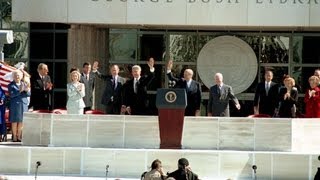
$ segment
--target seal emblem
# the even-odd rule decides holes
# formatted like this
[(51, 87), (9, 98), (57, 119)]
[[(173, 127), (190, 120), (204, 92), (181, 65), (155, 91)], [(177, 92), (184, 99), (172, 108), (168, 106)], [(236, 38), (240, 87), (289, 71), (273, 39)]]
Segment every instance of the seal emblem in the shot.
[(165, 99), (168, 103), (172, 103), (176, 101), (177, 97), (176, 93), (173, 91), (168, 91), (165, 95)]

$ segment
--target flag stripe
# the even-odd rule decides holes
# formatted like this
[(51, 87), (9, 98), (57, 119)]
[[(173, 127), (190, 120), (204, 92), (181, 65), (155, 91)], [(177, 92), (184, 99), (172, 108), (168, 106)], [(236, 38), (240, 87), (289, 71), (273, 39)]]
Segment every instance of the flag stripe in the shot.
[(8, 86), (10, 82), (10, 81), (4, 79), (3, 76), (7, 74), (8, 73), (12, 72), (13, 71), (17, 69), (13, 67), (8, 65), (3, 65), (5, 64), (0, 63), (0, 84), (2, 88), (5, 92), (6, 94), (8, 91)]

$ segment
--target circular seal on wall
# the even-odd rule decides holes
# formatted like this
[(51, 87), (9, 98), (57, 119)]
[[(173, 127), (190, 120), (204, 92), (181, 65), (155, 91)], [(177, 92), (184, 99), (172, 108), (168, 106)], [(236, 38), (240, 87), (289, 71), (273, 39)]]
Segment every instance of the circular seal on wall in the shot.
[(165, 99), (168, 103), (172, 103), (176, 101), (177, 97), (176, 93), (173, 91), (168, 91), (165, 95)]
[(244, 41), (239, 38), (231, 36), (220, 36), (209, 41), (201, 50), (198, 57), (197, 62), (197, 69), (199, 76), (204, 84), (209, 88), (215, 84), (214, 79), (215, 73), (219, 72), (223, 74), (223, 81), (232, 87), (235, 94), (241, 93), (247, 89), (254, 81), (256, 77), (258, 68), (258, 64), (257, 59), (255, 53), (251, 47)]

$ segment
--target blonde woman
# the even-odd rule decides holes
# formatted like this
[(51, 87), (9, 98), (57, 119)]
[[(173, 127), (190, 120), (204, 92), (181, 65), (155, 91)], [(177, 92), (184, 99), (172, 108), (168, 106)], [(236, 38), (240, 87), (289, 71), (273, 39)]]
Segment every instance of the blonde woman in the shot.
[(295, 85), (295, 80), (289, 76), (285, 76), (284, 80), (283, 81), (285, 87), (281, 88), (279, 94), (279, 117), (288, 118), (295, 118), (296, 116), (296, 106), (298, 99), (298, 92), (296, 88), (294, 87)]
[(8, 89), (10, 97), (9, 115), (9, 119), (12, 124), (12, 140), (15, 142), (21, 142), (22, 129), (23, 113), (28, 111), (28, 105), (29, 101), (28, 98), (31, 94), (29, 85), (22, 81), (23, 75), (22, 71), (18, 70), (14, 71), (13, 72), (13, 81), (8, 85)]
[(317, 76), (311, 76), (309, 79), (310, 88), (309, 88), (305, 94), (304, 102), (306, 103), (306, 107), (305, 105), (306, 111), (306, 117), (309, 118), (320, 118), (320, 88), (318, 87), (320, 80)]
[(70, 78), (71, 82), (67, 84), (67, 92), (68, 96), (67, 107), (67, 113), (70, 114), (83, 114), (83, 112), (85, 105), (83, 98), (85, 95), (85, 88), (84, 84), (79, 82), (80, 80), (81, 74), (77, 71), (72, 71), (70, 74)]

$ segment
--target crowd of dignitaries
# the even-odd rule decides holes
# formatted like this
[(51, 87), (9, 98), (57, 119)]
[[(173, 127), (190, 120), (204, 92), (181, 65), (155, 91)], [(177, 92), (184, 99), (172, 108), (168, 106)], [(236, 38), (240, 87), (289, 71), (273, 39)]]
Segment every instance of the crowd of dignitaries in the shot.
[[(254, 101), (254, 114), (264, 114), (273, 117), (293, 118), (297, 117), (298, 90), (295, 86), (295, 80), (291, 77), (287, 75), (284, 75), (283, 80), (283, 84), (278, 84), (272, 81), (273, 79), (273, 71), (267, 70), (264, 75), (265, 81), (258, 84), (255, 94)], [(305, 93), (304, 101), (305, 103), (305, 113), (304, 117), (309, 118), (320, 118), (320, 69), (316, 69), (313, 76), (309, 77), (308, 81), (309, 83), (309, 87)]]
[[(103, 96), (99, 99), (101, 104), (105, 105), (105, 110), (107, 114), (148, 115), (149, 100), (147, 93), (147, 87), (155, 78), (155, 61), (152, 57), (147, 60), (148, 67), (145, 73), (141, 75), (141, 68), (138, 64), (131, 67), (131, 78), (119, 76), (119, 65), (112, 65), (108, 74), (99, 73), (99, 64), (96, 60), (92, 65), (88, 62), (84, 63), (81, 71), (77, 68), (72, 68), (69, 73), (69, 82), (67, 85), (67, 92), (68, 98), (66, 106), (68, 114), (82, 114), (93, 107), (93, 95), (96, 78), (104, 80), (106, 85), (103, 91)], [(23, 116), (23, 112), (28, 111), (28, 106), (33, 108), (33, 110), (52, 110), (52, 97), (53, 85), (48, 74), (48, 67), (45, 63), (40, 63), (37, 68), (37, 73), (31, 76), (21, 68), (13, 72), (9, 75), (11, 83), (8, 86), (8, 94), (10, 98), (9, 112), (9, 119), (12, 123), (13, 137), (14, 141), (20, 141)], [(298, 92), (295, 81), (291, 76), (284, 76), (282, 84), (273, 82), (273, 71), (266, 70), (264, 76), (264, 81), (258, 84), (256, 90), (254, 98), (254, 114), (263, 114), (273, 117), (297, 117), (297, 110)], [(209, 95), (207, 111), (207, 116), (230, 116), (229, 107), (229, 101), (231, 101), (238, 111), (240, 108), (240, 104), (233, 92), (232, 87), (223, 82), (223, 75), (220, 73), (215, 73), (212, 78), (215, 83), (209, 90)], [(173, 61), (169, 59), (166, 69), (166, 73), (169, 80), (175, 84), (175, 88), (184, 88), (187, 96), (187, 106), (185, 112), (185, 116), (200, 116), (200, 107), (202, 99), (201, 94), (201, 84), (193, 79), (194, 73), (192, 69), (185, 69), (180, 77), (175, 77), (172, 73)], [(320, 69), (316, 69), (313, 76), (308, 79), (309, 87), (305, 93), (304, 101), (305, 103), (305, 117), (310, 118), (320, 118)], [(0, 134), (3, 134), (3, 130), (5, 105), (5, 92), (0, 88), (0, 103), (1, 121)]]
[[(147, 87), (155, 78), (155, 69), (154, 67), (155, 61), (152, 57), (147, 60), (148, 67), (142, 75), (140, 65), (135, 65), (131, 67), (131, 78), (119, 76), (119, 65), (114, 65), (110, 66), (109, 72), (105, 74), (99, 71), (99, 64), (96, 60), (92, 65), (88, 62), (84, 62), (81, 73), (78, 68), (72, 68), (69, 75), (70, 81), (67, 85), (67, 90), (68, 100), (66, 106), (68, 114), (82, 114), (93, 107), (93, 94), (97, 77), (106, 83), (102, 96), (98, 101), (105, 106), (105, 113), (110, 114), (148, 115), (149, 101), (147, 91)], [(297, 116), (297, 111), (298, 91), (295, 85), (295, 81), (292, 77), (285, 75), (281, 84), (273, 81), (273, 71), (266, 70), (264, 76), (265, 81), (258, 83), (254, 98), (254, 114), (263, 114), (272, 117), (284, 117), (293, 118)], [(241, 107), (231, 87), (223, 82), (223, 74), (217, 73), (212, 76), (215, 85), (209, 88), (209, 95), (207, 111), (207, 116), (217, 116), (226, 117), (230, 116), (229, 103), (231, 100), (233, 106), (239, 111)], [(187, 96), (187, 105), (185, 112), (185, 116), (200, 116), (200, 109), (202, 98), (201, 84), (193, 79), (194, 73), (192, 69), (184, 69), (181, 77), (175, 77), (172, 72), (173, 68), (173, 61), (169, 60), (166, 67), (166, 73), (169, 80), (175, 84), (174, 88), (184, 88)], [(46, 64), (40, 63), (37, 70), (38, 74), (31, 76), (31, 92), (36, 95), (31, 96), (31, 105), (34, 110), (52, 110), (51, 96), (53, 87), (50, 76), (48, 74), (48, 68)], [(319, 86), (320, 70), (316, 69), (313, 76), (309, 77), (309, 83), (310, 87), (305, 94), (304, 100), (306, 107), (306, 112), (305, 116), (311, 118), (320, 117), (320, 103)]]

